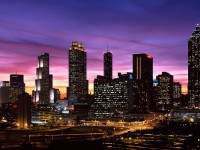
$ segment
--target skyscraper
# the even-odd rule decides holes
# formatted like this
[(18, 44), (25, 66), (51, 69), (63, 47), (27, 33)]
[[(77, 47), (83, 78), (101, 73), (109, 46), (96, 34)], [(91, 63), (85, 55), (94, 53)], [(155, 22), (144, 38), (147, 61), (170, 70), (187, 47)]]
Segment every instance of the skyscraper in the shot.
[(197, 23), (195, 31), (193, 32), (191, 37), (189, 38), (188, 43), (188, 89), (189, 99), (189, 103), (196, 107), (199, 107), (200, 105), (200, 25), (198, 24)]
[(112, 53), (111, 52), (107, 52), (105, 53), (104, 54), (104, 76), (108, 79), (112, 79)]
[(67, 89), (67, 96), (69, 101), (69, 105), (73, 105), (76, 103), (84, 102), (85, 98), (85, 97), (88, 93), (88, 85), (86, 67), (87, 62), (85, 49), (83, 45), (83, 44), (76, 42), (72, 42), (72, 44), (68, 52), (69, 56), (68, 58), (69, 60), (69, 86)]
[(9, 101), (13, 103), (17, 101), (18, 97), (18, 95), (24, 93), (25, 91), (24, 75), (16, 74), (11, 74), (10, 77), (10, 82), (9, 97)]
[(34, 100), (35, 102), (44, 103), (49, 103), (50, 101), (50, 91), (52, 88), (52, 76), (53, 75), (49, 74), (49, 54), (47, 53), (42, 53), (42, 54), (38, 56), (38, 68), (36, 68), (36, 77), (35, 84), (36, 88), (34, 94)]
[(148, 79), (152, 84), (153, 82), (153, 57), (150, 56), (146, 54), (133, 54), (133, 67), (134, 79), (137, 80), (146, 80)]
[(153, 87), (153, 58), (150, 56), (146, 54), (133, 54), (133, 78), (135, 81), (135, 90), (134, 88), (135, 94), (135, 100), (134, 104), (136, 108), (134, 108), (135, 110), (142, 111), (148, 111), (153, 109), (153, 101), (152, 97)]
[(173, 76), (166, 72), (162, 72), (162, 74), (157, 76), (156, 79), (158, 82), (157, 96), (155, 97), (157, 97), (156, 102), (156, 109), (159, 111), (170, 111), (173, 107)]

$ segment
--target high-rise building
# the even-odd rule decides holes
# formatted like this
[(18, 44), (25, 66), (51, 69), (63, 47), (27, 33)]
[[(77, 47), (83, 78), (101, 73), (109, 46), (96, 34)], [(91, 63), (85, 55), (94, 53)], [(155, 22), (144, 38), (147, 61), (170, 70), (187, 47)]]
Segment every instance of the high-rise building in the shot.
[(111, 52), (107, 52), (105, 53), (104, 54), (104, 76), (108, 79), (112, 79), (112, 53)]
[(143, 112), (151, 110), (153, 110), (154, 102), (152, 94), (153, 90), (153, 57), (150, 56), (146, 54), (133, 54), (133, 78), (135, 81), (134, 92), (135, 90), (135, 104), (134, 109), (138, 111), (143, 111)]
[(88, 89), (87, 72), (86, 73), (87, 66), (86, 68), (87, 61), (85, 49), (83, 45), (83, 44), (76, 42), (72, 42), (72, 44), (70, 48), (68, 53), (69, 55), (68, 60), (69, 58), (69, 85), (67, 89), (67, 96), (69, 101), (69, 105), (73, 105), (76, 103), (81, 103), (85, 101), (85, 98), (88, 93)]
[(1, 81), (0, 84), (0, 105), (1, 107), (3, 103), (8, 103), (9, 101), (9, 88), (10, 86), (9, 81)]
[(24, 75), (16, 74), (11, 74), (10, 77), (10, 82), (9, 97), (9, 101), (12, 103), (16, 102), (18, 98), (18, 95), (24, 93), (25, 91)]
[(31, 96), (27, 93), (23, 93), (19, 95), (18, 96), (18, 101), (16, 102), (17, 106), (17, 119), (18, 127), (21, 128), (29, 128), (31, 123)]
[(173, 76), (166, 72), (162, 72), (162, 74), (157, 76), (156, 79), (158, 81), (156, 101), (156, 110), (159, 111), (170, 111), (173, 107)]
[(36, 88), (34, 92), (33, 91), (34, 102), (41, 103), (49, 103), (50, 101), (50, 90), (51, 90), (53, 85), (52, 84), (52, 78), (53, 78), (51, 74), (49, 74), (49, 54), (47, 53), (42, 53), (42, 54), (38, 56), (38, 68), (36, 68), (36, 77), (35, 84)]
[(195, 31), (193, 32), (191, 37), (189, 38), (188, 43), (188, 85), (189, 103), (195, 107), (200, 107), (200, 76), (199, 78), (200, 72), (200, 25), (198, 24), (197, 23)]
[(174, 82), (173, 85), (173, 107), (176, 108), (180, 108), (181, 106), (181, 92), (182, 94), (181, 90), (182, 92), (181, 88), (181, 84), (178, 82)]
[(131, 73), (123, 74), (119, 73), (117, 78), (110, 80), (109, 80), (104, 76), (97, 76), (97, 77), (94, 81), (94, 96), (95, 100), (92, 106), (91, 115), (96, 118), (106, 118), (117, 117), (121, 117), (128, 112), (132, 111), (133, 101), (133, 74)]

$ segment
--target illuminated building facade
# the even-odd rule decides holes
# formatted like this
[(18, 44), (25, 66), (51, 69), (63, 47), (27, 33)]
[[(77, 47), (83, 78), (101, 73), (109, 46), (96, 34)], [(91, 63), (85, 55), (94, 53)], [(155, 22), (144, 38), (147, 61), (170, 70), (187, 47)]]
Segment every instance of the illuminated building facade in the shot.
[(18, 95), (24, 93), (25, 91), (24, 75), (16, 74), (11, 74), (10, 77), (10, 82), (9, 97), (9, 101), (12, 103), (16, 102), (18, 99)]
[(106, 77), (108, 79), (112, 79), (112, 53), (111, 52), (108, 52), (104, 53), (104, 77)]
[(162, 74), (157, 76), (156, 79), (158, 82), (157, 94), (156, 105), (156, 110), (159, 111), (170, 111), (173, 107), (173, 76), (166, 72), (162, 72)]
[(156, 102), (158, 98), (158, 81), (154, 79), (153, 82), (153, 97), (155, 101), (155, 102), (154, 106), (155, 104), (154, 108), (155, 106), (154, 110), (155, 112), (156, 108)]
[(188, 43), (188, 85), (189, 103), (194, 105), (192, 106), (194, 107), (199, 107), (200, 105), (200, 76), (199, 78), (200, 72), (200, 26), (197, 24), (195, 31), (193, 32), (191, 37), (189, 38)]
[(152, 93), (153, 93), (153, 57), (150, 56), (146, 54), (133, 54), (133, 77), (135, 82), (134, 91), (135, 93), (134, 98), (135, 96), (134, 107), (135, 111), (146, 112), (154, 109), (154, 101)]
[(119, 78), (114, 79), (110, 80), (103, 76), (97, 76), (97, 77), (94, 81), (94, 93), (95, 101), (93, 105), (92, 106), (92, 116), (95, 118), (104, 118), (121, 117), (132, 109), (133, 97), (133, 91), (131, 91), (133, 86), (133, 77), (132, 73), (128, 73), (124, 75), (120, 74), (119, 73)]
[(8, 103), (9, 101), (9, 89), (10, 85), (9, 81), (1, 81), (0, 84), (0, 106), (2, 106), (2, 103)]
[(58, 114), (56, 107), (56, 104), (52, 103), (46, 103), (44, 104), (39, 104), (35, 106), (32, 106), (31, 111), (31, 123), (36, 124), (46, 124), (50, 123), (49, 124), (53, 123), (55, 126), (55, 121), (59, 118), (60, 118), (59, 112)]
[(27, 93), (23, 93), (18, 96), (18, 101), (16, 102), (17, 106), (17, 118), (18, 128), (29, 128), (31, 123), (31, 96)]
[(68, 96), (69, 104), (70, 106), (75, 104), (76, 103), (81, 103), (85, 101), (85, 98), (88, 93), (88, 84), (86, 68), (87, 62), (86, 53), (83, 44), (76, 42), (72, 42), (72, 44), (68, 52), (69, 56), (68, 58), (69, 60), (69, 86), (67, 89), (67, 98)]
[(52, 88), (50, 91), (50, 103), (56, 103), (56, 101), (60, 99), (60, 90), (58, 89)]
[(49, 54), (47, 53), (42, 53), (42, 54), (38, 56), (38, 68), (36, 68), (36, 77), (35, 84), (36, 88), (34, 92), (33, 91), (34, 102), (41, 103), (49, 103), (50, 101), (50, 91), (52, 88), (53, 77), (50, 73), (49, 75)]
[(174, 82), (173, 85), (173, 108), (180, 108), (181, 106), (181, 95), (182, 91), (181, 88), (181, 84), (178, 82)]

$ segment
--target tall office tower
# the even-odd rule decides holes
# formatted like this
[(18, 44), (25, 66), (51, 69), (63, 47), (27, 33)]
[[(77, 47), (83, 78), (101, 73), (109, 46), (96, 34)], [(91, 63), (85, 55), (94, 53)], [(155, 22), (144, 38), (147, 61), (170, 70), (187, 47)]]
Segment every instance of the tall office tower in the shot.
[(94, 81), (94, 92), (95, 100), (92, 106), (91, 115), (92, 117), (97, 118), (106, 118), (117, 117), (121, 117), (128, 112), (132, 111), (133, 95), (133, 82), (132, 73), (123, 74), (123, 76), (120, 72), (118, 75), (120, 77), (110, 80), (109, 80), (104, 76), (97, 76), (97, 77)]
[(174, 82), (173, 85), (173, 107), (176, 108), (180, 108), (181, 106), (181, 95), (182, 91), (181, 88), (181, 84), (178, 82)]
[(197, 23), (195, 31), (193, 32), (191, 37), (189, 38), (188, 43), (188, 85), (189, 103), (195, 107), (200, 107), (200, 71), (200, 25), (198, 24)]
[(69, 62), (69, 86), (67, 89), (67, 95), (69, 102), (69, 106), (73, 105), (76, 103), (81, 103), (85, 101), (85, 98), (88, 93), (88, 85), (86, 69), (86, 64), (87, 62), (85, 49), (83, 45), (83, 44), (76, 42), (72, 42), (72, 44), (69, 50), (69, 58), (68, 56)]
[(3, 103), (8, 103), (9, 101), (9, 88), (10, 86), (9, 81), (1, 81), (0, 84), (0, 105), (1, 107)]
[(42, 54), (38, 56), (38, 68), (36, 68), (36, 77), (35, 84), (36, 88), (34, 92), (34, 102), (41, 103), (49, 103), (50, 101), (50, 90), (51, 90), (53, 85), (52, 81), (52, 77), (53, 78), (51, 74), (49, 74), (49, 54), (47, 53), (42, 53)]
[(111, 52), (107, 52), (105, 53), (104, 54), (104, 76), (108, 79), (112, 79), (112, 53)]
[(153, 110), (154, 105), (154, 101), (152, 97), (153, 87), (153, 58), (150, 56), (146, 54), (133, 54), (133, 77), (135, 81), (135, 90), (134, 88), (135, 94), (135, 108), (133, 108), (137, 111), (141, 111), (145, 112), (146, 111)]
[(18, 95), (24, 93), (25, 91), (24, 75), (16, 74), (11, 74), (10, 77), (10, 84), (9, 97), (9, 101), (12, 103), (16, 102), (18, 98)]
[(16, 102), (17, 106), (17, 118), (18, 128), (29, 128), (31, 123), (31, 96), (27, 93), (23, 93), (19, 95), (18, 96), (18, 101)]
[(173, 76), (166, 72), (162, 72), (162, 74), (157, 76), (156, 79), (158, 82), (157, 96), (156, 105), (156, 110), (159, 111), (170, 111), (173, 107)]

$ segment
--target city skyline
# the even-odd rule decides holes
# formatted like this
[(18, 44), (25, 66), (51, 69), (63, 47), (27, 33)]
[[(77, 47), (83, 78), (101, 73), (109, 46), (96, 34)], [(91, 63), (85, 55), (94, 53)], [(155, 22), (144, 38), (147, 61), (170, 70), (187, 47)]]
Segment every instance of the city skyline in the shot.
[(117, 77), (118, 72), (126, 73), (127, 72), (132, 72), (132, 54), (142, 53), (146, 53), (150, 55), (154, 58), (154, 79), (159, 74), (166, 71), (173, 75), (176, 82), (180, 82), (183, 86), (183, 93), (186, 93), (187, 86), (188, 62), (187, 54), (188, 50), (187, 46), (188, 40), (195, 28), (195, 25), (200, 22), (197, 14), (200, 13), (199, 7), (200, 2), (195, 0), (189, 1), (180, 1), (162, 0), (158, 2), (145, 0), (141, 1), (120, 1), (113, 3), (109, 1), (94, 2), (86, 0), (82, 2), (80, 1), (67, 2), (63, 1), (53, 1), (45, 0), (40, 2), (20, 0), (16, 2), (2, 0), (0, 8), (0, 55), (1, 59), (0, 64), (0, 81), (9, 81), (9, 74), (23, 74), (26, 85), (26, 91), (30, 93), (34, 89), (36, 76), (35, 69), (37, 66), (37, 56), (42, 53), (45, 52), (50, 54), (50, 71), (54, 76), (54, 87), (61, 90), (62, 97), (65, 97), (68, 84), (68, 58), (67, 53), (72, 41), (77, 41), (83, 43), (87, 52), (88, 63), (87, 64), (87, 78), (89, 81), (89, 93), (93, 88), (93, 82), (97, 75), (103, 75), (103, 53), (107, 51), (107, 45), (109, 50), (113, 55), (113, 78)]

